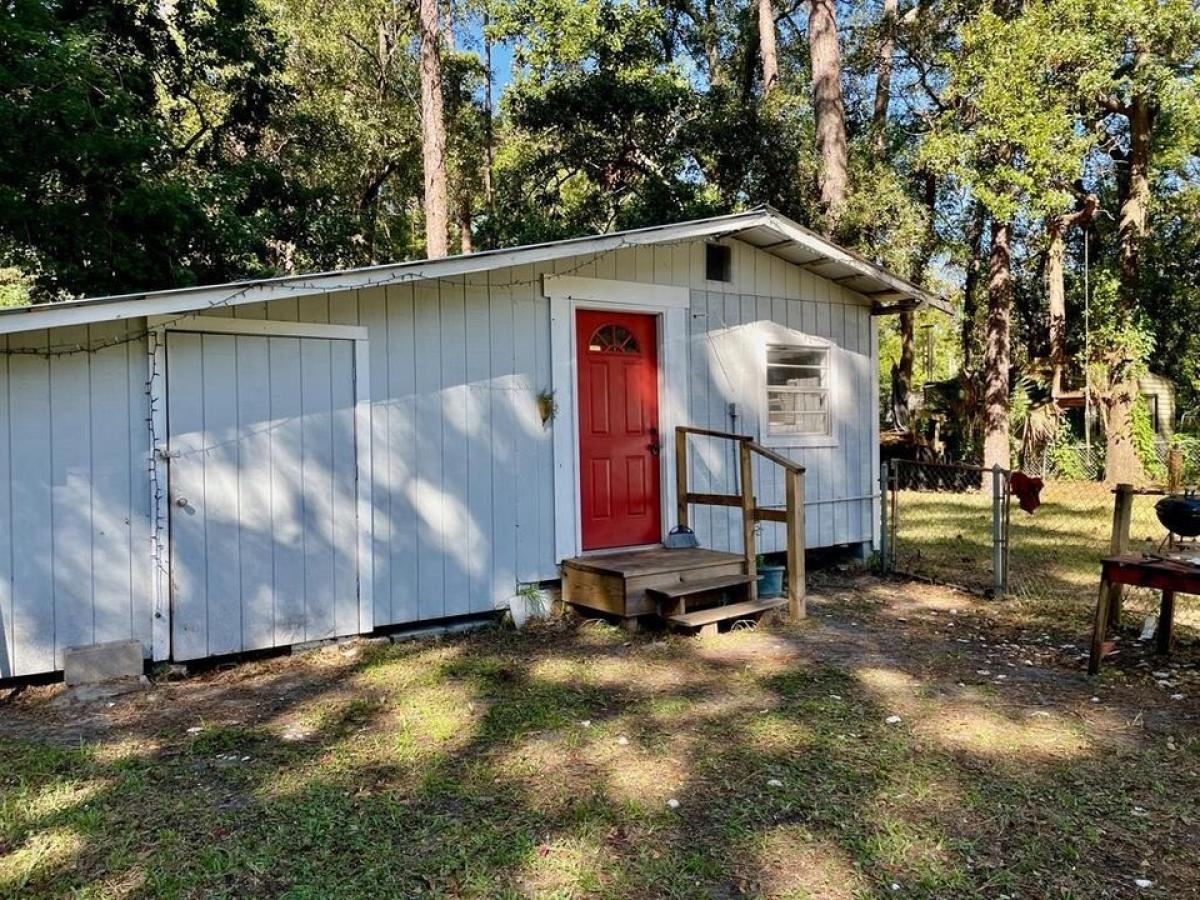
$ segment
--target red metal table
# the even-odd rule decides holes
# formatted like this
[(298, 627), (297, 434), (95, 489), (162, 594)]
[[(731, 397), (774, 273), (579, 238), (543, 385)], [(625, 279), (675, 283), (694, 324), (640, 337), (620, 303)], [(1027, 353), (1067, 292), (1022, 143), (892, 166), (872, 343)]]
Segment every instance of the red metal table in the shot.
[(1164, 655), (1170, 651), (1176, 593), (1200, 594), (1200, 566), (1138, 554), (1126, 554), (1107, 557), (1102, 560), (1102, 571), (1095, 617), (1088, 672), (1091, 676), (1098, 672), (1102, 656), (1104, 639), (1120, 585), (1144, 587), (1161, 591), (1161, 606), (1156, 638), (1156, 650)]

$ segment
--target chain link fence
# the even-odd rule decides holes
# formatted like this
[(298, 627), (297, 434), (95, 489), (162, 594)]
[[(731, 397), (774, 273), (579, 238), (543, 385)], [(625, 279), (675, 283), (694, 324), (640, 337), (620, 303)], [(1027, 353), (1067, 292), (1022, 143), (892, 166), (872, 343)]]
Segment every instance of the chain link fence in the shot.
[[(893, 460), (884, 467), (885, 565), (895, 573), (954, 586), (990, 597), (1009, 597), (1037, 604), (1041, 611), (1080, 620), (1095, 604), (1101, 559), (1113, 552), (1114, 488), (1104, 483), (1047, 479), (1040, 492), (1040, 504), (1032, 513), (1022, 510), (1013, 488), (1013, 473), (967, 466)], [(1133, 492), (1128, 539), (1120, 539), (1130, 553), (1155, 553), (1168, 537), (1153, 508), (1164, 491), (1151, 489)], [(1158, 594), (1150, 590), (1128, 589), (1124, 607), (1134, 613), (1150, 615), (1158, 610)], [(1200, 599), (1186, 598), (1180, 604), (1180, 624), (1200, 627)]]
[(1048, 482), (1052, 480), (1079, 481), (1097, 481), (1104, 477), (1104, 448), (1099, 445), (1062, 445), (1046, 448), (1039, 454), (1026, 454), (1023, 470), (1032, 477), (1039, 477)]
[(920, 579), (953, 585), (991, 596), (1001, 591), (1003, 572), (997, 548), (998, 520), (1002, 525), (1002, 504), (998, 503), (997, 491), (1002, 498), (1008, 489), (1002, 475), (998, 488), (995, 474), (976, 466), (893, 460), (884, 469), (886, 563), (891, 571)]
[[(1023, 456), (1022, 470), (1032, 477), (1040, 477), (1047, 481), (1069, 481), (1073, 482), (1100, 481), (1104, 476), (1105, 448), (1102, 443), (1084, 444), (1049, 445), (1037, 453), (1028, 453)], [(1170, 464), (1170, 457), (1173, 450), (1180, 454), (1181, 476), (1184, 484), (1200, 484), (1200, 439), (1192, 438), (1185, 440), (1168, 441), (1160, 439), (1153, 442), (1154, 456), (1147, 459), (1147, 466), (1158, 469), (1150, 474), (1165, 478)]]

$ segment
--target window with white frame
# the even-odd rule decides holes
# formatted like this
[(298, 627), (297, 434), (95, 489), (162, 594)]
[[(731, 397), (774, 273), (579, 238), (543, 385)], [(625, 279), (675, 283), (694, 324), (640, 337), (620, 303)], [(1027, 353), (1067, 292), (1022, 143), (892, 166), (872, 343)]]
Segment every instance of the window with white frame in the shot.
[(766, 374), (768, 434), (774, 436), (822, 436), (830, 434), (829, 383), (830, 350), (825, 346), (788, 346), (772, 345), (767, 347), (767, 370)]

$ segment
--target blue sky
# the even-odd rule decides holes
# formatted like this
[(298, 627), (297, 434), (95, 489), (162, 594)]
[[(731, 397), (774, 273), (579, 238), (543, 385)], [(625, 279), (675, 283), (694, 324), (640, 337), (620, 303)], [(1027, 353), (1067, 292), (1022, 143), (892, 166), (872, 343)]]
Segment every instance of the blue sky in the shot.
[[(513, 58), (513, 49), (511, 45), (503, 43), (494, 43), (492, 49), (492, 69), (493, 87), (492, 94), (493, 106), (498, 105), (501, 94), (511, 79)], [(483, 44), (481, 20), (472, 14), (468, 20), (456, 26), (456, 40), (460, 48), (478, 53), (482, 59)]]

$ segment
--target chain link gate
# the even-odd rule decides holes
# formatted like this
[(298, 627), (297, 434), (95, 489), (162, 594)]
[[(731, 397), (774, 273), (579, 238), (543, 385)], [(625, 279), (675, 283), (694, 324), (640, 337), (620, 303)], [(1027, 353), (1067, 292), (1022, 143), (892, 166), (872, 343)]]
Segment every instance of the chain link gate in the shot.
[(881, 467), (884, 522), (881, 531), (885, 542), (880, 559), (885, 570), (928, 581), (946, 584), (989, 596), (1002, 597), (1008, 593), (1008, 535), (1010, 512), (1010, 473), (998, 468), (991, 470), (976, 466), (891, 459)]

